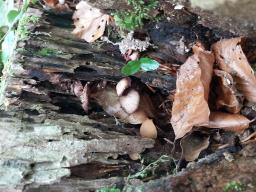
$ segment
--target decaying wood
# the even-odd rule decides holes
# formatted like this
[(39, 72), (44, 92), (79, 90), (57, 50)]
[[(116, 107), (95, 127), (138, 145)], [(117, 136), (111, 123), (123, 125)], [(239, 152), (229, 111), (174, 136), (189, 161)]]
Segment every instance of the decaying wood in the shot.
[[(124, 128), (120, 125), (116, 125), (113, 118), (109, 117), (90, 119), (82, 108), (80, 100), (74, 95), (73, 84), (78, 81), (84, 84), (89, 81), (96, 81), (107, 80), (116, 83), (122, 76), (120, 68), (126, 63), (119, 51), (118, 47), (100, 40), (96, 43), (89, 44), (74, 37), (71, 33), (73, 29), (71, 15), (67, 14), (60, 15), (49, 12), (43, 12), (38, 9), (30, 9), (28, 14), (40, 17), (38, 22), (27, 26), (31, 33), (28, 39), (19, 41), (12, 65), (9, 70), (5, 70), (2, 82), (3, 91), (0, 96), (0, 101), (3, 109), (8, 111), (0, 111), (0, 191), (31, 192), (40, 190), (49, 192), (58, 191), (64, 192), (75, 191), (91, 191), (104, 187), (118, 186), (122, 187), (127, 184), (125, 178), (115, 176), (127, 176), (132, 172), (141, 168), (141, 164), (120, 158), (116, 159), (118, 155), (124, 156), (129, 154), (140, 153), (146, 149), (154, 147), (154, 141), (150, 139), (145, 139), (135, 136), (134, 132)], [(204, 42), (208, 46), (219, 38), (229, 36), (229, 32), (221, 34), (200, 25), (191, 28), (195, 21), (195, 15), (183, 10), (169, 10), (170, 4), (163, 4), (162, 9), (168, 17), (174, 12), (179, 15), (177, 23), (174, 18), (145, 26), (144, 33), (148, 33), (153, 44), (157, 46), (150, 56), (158, 58), (168, 66), (174, 64), (181, 64), (190, 54), (188, 50), (197, 39)], [(210, 178), (218, 173), (211, 173), (212, 168), (217, 167), (216, 171), (227, 168), (226, 163), (224, 159), (220, 164), (216, 163), (205, 165), (183, 172), (176, 177), (170, 176), (141, 186), (147, 191), (165, 191), (184, 189), (183, 187), (191, 187), (192, 191), (196, 191), (210, 182)], [(157, 71), (137, 74), (135, 78), (151, 87), (156, 88), (165, 94), (175, 89), (176, 77), (163, 71)], [(253, 162), (243, 156), (239, 156), (231, 165), (233, 171), (239, 164), (244, 165), (248, 164), (254, 166)], [(49, 51), (43, 55), (41, 51), (45, 49)], [(214, 36), (211, 38), (205, 37), (206, 34)], [(120, 1), (117, 6), (122, 6), (123, 1)], [(252, 168), (247, 174), (254, 173)], [(106, 0), (94, 2), (97, 4)], [(231, 173), (227, 178), (232, 179)], [(213, 183), (221, 182), (217, 179)], [(103, 8), (110, 9), (109, 5)], [(246, 164), (241, 163), (242, 159)], [(117, 2), (113, 0), (109, 3)]]
[[(140, 153), (146, 149), (153, 147), (154, 141), (150, 139), (145, 139), (127, 135), (117, 132), (104, 130), (108, 125), (92, 120), (85, 116), (83, 117), (76, 115), (62, 115), (54, 113), (36, 116), (29, 115), (24, 112), (20, 113), (5, 113), (1, 112), (0, 124), (1, 134), (0, 141), (1, 139), (0, 150), (1, 157), (0, 164), (0, 184), (2, 185), (23, 187), (25, 185), (32, 184), (36, 185), (43, 184), (49, 184), (58, 180), (62, 177), (71, 175), (70, 167), (95, 162), (99, 164), (106, 164), (105, 174), (111, 172), (111, 166), (116, 165), (112, 170), (117, 170), (121, 171), (126, 169), (124, 167), (129, 166), (129, 162), (117, 160), (106, 160), (109, 158), (114, 158), (119, 155), (135, 153)], [(89, 171), (95, 171), (93, 175), (103, 176), (98, 169)], [(41, 123), (32, 123), (37, 118), (41, 118)]]
[(255, 144), (252, 144), (245, 147), (242, 151), (235, 155), (231, 153), (225, 153), (230, 155), (230, 159), (227, 158), (227, 154), (225, 159), (223, 150), (218, 152), (203, 159), (201, 159), (197, 164), (192, 164), (186, 169), (174, 176), (163, 177), (163, 178), (157, 180), (151, 181), (143, 185), (140, 185), (135, 187), (127, 186), (124, 191), (140, 191), (137, 189), (142, 189), (148, 192), (170, 192), (168, 191), (178, 192), (182, 191), (187, 192), (210, 191), (209, 192), (219, 191), (223, 191), (230, 183), (235, 182), (239, 184), (243, 189), (245, 191), (251, 192), (255, 191), (255, 183), (256, 167), (255, 156), (256, 158)]
[[(153, 148), (154, 140), (134, 136), (128, 129), (123, 129), (112, 121), (98, 119), (94, 121), (86, 116), (79, 99), (75, 96), (73, 86), (76, 81), (91, 81), (105, 79), (115, 81), (121, 78), (120, 69), (123, 63), (120, 55), (112, 55), (112, 50), (107, 51), (97, 45), (91, 45), (81, 42), (71, 35), (71, 28), (66, 28), (55, 25), (46, 21), (46, 15), (36, 9), (30, 9), (28, 15), (39, 16), (39, 22), (35, 24), (28, 24), (28, 29), (33, 35), (29, 39), (18, 42), (18, 48), (14, 57), (14, 63), (10, 66), (10, 70), (5, 70), (2, 83), (1, 104), (6, 111), (0, 111), (0, 128), (1, 132), (0, 139), (0, 185), (5, 192), (9, 186), (20, 190), (31, 185), (36, 186), (58, 182), (63, 177), (73, 176), (84, 177), (90, 181), (83, 182), (86, 189), (94, 189), (102, 187), (110, 183), (117, 183), (118, 179), (107, 178), (116, 174), (127, 175), (129, 168), (139, 169), (140, 165), (135, 162), (117, 159), (118, 155), (139, 154), (147, 148)], [(79, 169), (94, 173), (87, 176), (76, 171), (76, 166), (81, 166)], [(37, 54), (44, 48), (47, 50), (46, 55)], [(107, 177), (100, 181), (92, 180)], [(114, 54), (120, 54), (116, 50)]]

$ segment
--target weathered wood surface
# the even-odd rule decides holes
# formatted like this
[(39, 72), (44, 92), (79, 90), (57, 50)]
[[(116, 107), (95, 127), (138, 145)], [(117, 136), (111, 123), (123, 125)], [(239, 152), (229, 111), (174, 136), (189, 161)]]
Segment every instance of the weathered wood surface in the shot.
[[(152, 148), (154, 144), (153, 140), (136, 137), (135, 132), (115, 124), (114, 118), (109, 117), (90, 119), (82, 109), (80, 101), (74, 94), (72, 86), (75, 81), (85, 82), (89, 81), (108, 80), (114, 82), (118, 81), (122, 76), (119, 69), (126, 63), (119, 52), (118, 47), (101, 41), (91, 44), (83, 42), (72, 35), (72, 24), (71, 15), (58, 15), (37, 9), (30, 9), (30, 14), (39, 15), (39, 22), (27, 26), (31, 33), (28, 39), (21, 40), (18, 44), (13, 65), (4, 74), (3, 83), (5, 90), (0, 97), (2, 108), (9, 112), (0, 111), (0, 192), (16, 186), (17, 192), (23, 189), (28, 192), (37, 191), (90, 191), (106, 186), (122, 186), (126, 184), (124, 178), (114, 176), (126, 176), (132, 172), (140, 169), (141, 164), (121, 158), (116, 159), (117, 155), (124, 155), (143, 152), (147, 148)], [(145, 26), (146, 31), (150, 36), (152, 41), (158, 48), (151, 53), (156, 55), (169, 64), (177, 63), (181, 64), (190, 53), (185, 51), (185, 47), (189, 48), (196, 39), (203, 41), (208, 46), (219, 38), (233, 36), (234, 34), (220, 30), (210, 29), (197, 24), (197, 16), (185, 10), (174, 10), (172, 4), (162, 4), (162, 9), (167, 16), (176, 15), (178, 19), (171, 17), (167, 20)], [(175, 77), (161, 70), (149, 73), (139, 73), (136, 77), (143, 82), (165, 93), (175, 89)], [(187, 183), (186, 187), (194, 186), (193, 182), (189, 182), (190, 177), (195, 178), (193, 171), (188, 171), (184, 176), (170, 177), (147, 184), (142, 187), (150, 191), (178, 189)], [(74, 175), (77, 166), (89, 174)], [(45, 48), (49, 49), (53, 52), (42, 56), (39, 51)], [(206, 169), (210, 171), (217, 164), (210, 164)], [(197, 168), (200, 174), (203, 169)]]
[[(140, 191), (137, 189), (143, 189), (143, 191), (152, 192), (167, 192), (171, 191), (176, 192), (192, 192), (205, 191), (210, 192), (221, 191), (225, 191), (225, 187), (232, 182), (237, 182), (241, 187), (243, 191), (250, 192), (254, 192), (256, 188), (255, 175), (256, 177), (256, 163), (255, 159), (256, 157), (255, 142), (245, 147), (243, 150), (236, 154), (231, 154), (234, 159), (230, 161), (224, 158), (223, 150), (216, 153), (208, 156), (200, 160), (196, 163), (190, 166), (186, 169), (174, 176), (163, 177), (163, 178), (157, 180), (151, 181), (143, 185), (134, 187), (130, 186), (126, 187), (124, 191)], [(232, 189), (227, 189), (227, 191), (236, 191), (234, 188)]]
[[(8, 111), (0, 111), (0, 128), (1, 132), (0, 139), (0, 181), (1, 191), (5, 191), (8, 187), (22, 190), (24, 186), (56, 183), (60, 178), (69, 176), (75, 173), (75, 167), (81, 165), (89, 174), (81, 176), (89, 179), (86, 189), (95, 189), (112, 182), (116, 183), (117, 179), (105, 179), (94, 184), (90, 181), (97, 178), (111, 177), (117, 174), (128, 175), (130, 168), (139, 169), (140, 165), (134, 162), (123, 159), (115, 159), (119, 156), (143, 152), (147, 148), (153, 148), (154, 140), (141, 138), (128, 129), (124, 129), (121, 125), (116, 125), (114, 119), (110, 117), (95, 120), (88, 118), (82, 108), (79, 100), (74, 94), (72, 87), (74, 81), (91, 81), (105, 79), (115, 81), (121, 78), (120, 67), (124, 62), (120, 55), (112, 55), (113, 51), (105, 49), (79, 41), (71, 33), (71, 28), (59, 25), (58, 21), (62, 16), (55, 16), (57, 24), (46, 21), (52, 19), (37, 9), (30, 9), (28, 16), (39, 16), (38, 23), (28, 23), (28, 29), (32, 35), (26, 39), (19, 41), (12, 65), (5, 69), (2, 83), (1, 108)], [(44, 48), (53, 51), (54, 55), (40, 55), (36, 53)], [(91, 165), (89, 168), (85, 166), (86, 164)]]
[[(255, 183), (256, 167), (255, 156), (256, 158), (255, 144), (250, 144), (237, 154), (233, 154), (234, 160), (231, 162), (225, 159), (223, 154), (223, 150), (202, 159), (198, 162), (190, 165), (187, 169), (180, 172), (177, 175), (164, 177), (160, 179), (154, 180), (144, 184), (132, 184), (121, 179), (112, 178), (112, 182), (116, 182), (116, 186), (124, 187), (123, 191), (129, 191), (137, 192), (141, 191), (154, 192), (170, 192), (168, 191), (178, 192), (182, 191), (187, 192), (210, 191), (208, 192), (220, 191), (224, 191), (225, 187), (231, 182), (235, 182), (240, 183), (244, 191), (253, 192), (255, 191), (256, 184)], [(45, 192), (50, 192), (59, 191), (63, 192), (74, 191), (78, 192), (82, 191), (86, 191), (93, 186), (95, 181), (91, 182), (69, 178), (70, 179), (64, 179), (58, 183), (51, 185), (47, 185), (36, 187), (30, 186), (32, 187), (25, 192), (34, 192), (38, 191)], [(103, 180), (99, 180), (97, 181), (102, 182), (108, 186), (114, 186), (109, 183), (107, 183)], [(230, 151), (235, 152), (231, 148)]]

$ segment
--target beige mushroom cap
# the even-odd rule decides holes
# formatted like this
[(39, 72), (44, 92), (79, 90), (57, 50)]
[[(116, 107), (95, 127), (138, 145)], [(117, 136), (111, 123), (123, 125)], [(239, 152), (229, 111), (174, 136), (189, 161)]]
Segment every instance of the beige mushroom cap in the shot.
[(136, 160), (140, 159), (140, 154), (138, 153), (133, 153), (129, 154), (130, 159), (135, 161)]
[(157, 130), (155, 125), (154, 124), (152, 119), (149, 119), (145, 120), (142, 124), (140, 128), (140, 133), (142, 137), (149, 138), (153, 138), (153, 139), (157, 138)]
[(146, 114), (143, 110), (138, 109), (138, 110), (131, 114), (127, 117), (127, 122), (129, 122), (131, 124), (142, 124), (145, 120), (149, 119), (148, 118)]
[(125, 90), (131, 86), (131, 79), (128, 77), (122, 79), (117, 83), (116, 87), (116, 91), (118, 96), (121, 96)]
[(138, 92), (135, 90), (131, 89), (128, 93), (127, 95), (119, 97), (120, 103), (122, 107), (126, 112), (130, 114), (134, 112), (138, 109), (140, 100), (140, 96)]

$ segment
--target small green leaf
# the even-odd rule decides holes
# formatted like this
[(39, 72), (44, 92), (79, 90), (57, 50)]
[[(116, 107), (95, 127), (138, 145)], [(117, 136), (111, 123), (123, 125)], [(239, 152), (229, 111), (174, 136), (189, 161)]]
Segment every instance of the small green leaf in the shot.
[(156, 70), (159, 66), (160, 65), (159, 62), (156, 61), (150, 58), (142, 58), (138, 61), (140, 61), (141, 65), (140, 65), (142, 70), (147, 71), (151, 71)]
[(15, 20), (15, 19), (19, 14), (20, 12), (16, 10), (10, 10), (7, 15), (8, 20), (9, 24), (12, 24)]
[(141, 66), (140, 63), (140, 61), (136, 60), (134, 61), (130, 61), (124, 66), (123, 66), (121, 70), (122, 74), (127, 75), (127, 76), (132, 75), (139, 71)]

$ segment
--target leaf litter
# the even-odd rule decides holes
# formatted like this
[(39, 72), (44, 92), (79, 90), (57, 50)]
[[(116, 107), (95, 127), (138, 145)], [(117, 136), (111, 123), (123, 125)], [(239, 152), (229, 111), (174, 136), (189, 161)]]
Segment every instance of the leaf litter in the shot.
[(102, 11), (90, 5), (90, 4), (84, 1), (80, 1), (76, 6), (76, 10), (73, 16), (74, 23), (75, 27), (76, 27), (72, 33), (74, 34), (78, 37), (88, 42), (93, 42), (102, 36), (104, 33), (106, 25), (109, 23), (110, 16), (101, 12)]
[[(245, 101), (256, 102), (256, 80), (254, 72), (242, 50), (241, 44), (242, 38), (232, 38), (234, 39), (221, 40), (212, 45), (212, 52), (204, 51), (202, 47), (194, 46), (193, 49), (194, 54), (188, 58), (186, 62), (181, 67), (177, 76), (176, 91), (172, 108), (172, 114), (171, 121), (176, 139), (182, 138), (180, 142), (183, 156), (187, 161), (191, 161), (195, 160), (204, 148), (193, 148), (193, 128), (212, 128), (241, 133), (248, 128), (252, 121), (239, 113), (241, 110)], [(210, 106), (210, 102), (216, 103), (214, 109)], [(215, 97), (208, 96), (210, 92), (215, 93)], [(206, 146), (205, 141), (201, 141), (202, 146)], [(216, 59), (216, 65), (214, 65)], [(202, 96), (204, 93), (204, 99)]]

